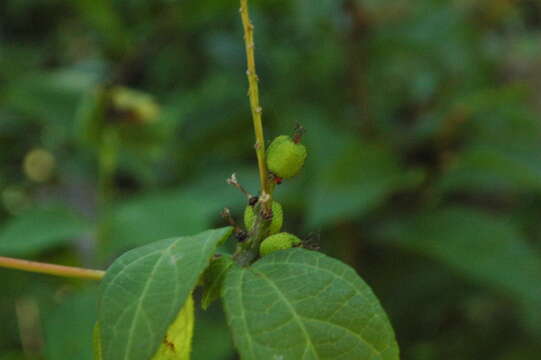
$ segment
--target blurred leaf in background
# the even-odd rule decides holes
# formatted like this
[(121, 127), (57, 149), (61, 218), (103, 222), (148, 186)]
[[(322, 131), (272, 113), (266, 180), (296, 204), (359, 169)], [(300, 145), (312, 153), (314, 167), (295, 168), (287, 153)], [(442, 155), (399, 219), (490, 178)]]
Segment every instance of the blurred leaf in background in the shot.
[(46, 335), (44, 352), (47, 359), (64, 359), (75, 358), (83, 360), (89, 360), (93, 358), (92, 341), (92, 333), (96, 319), (97, 313), (96, 308), (98, 296), (97, 286), (92, 288), (82, 291), (71, 296), (64, 300), (62, 304), (56, 307), (46, 318), (44, 322), (44, 327)]
[(0, 253), (5, 256), (24, 257), (34, 256), (42, 251), (63, 245), (67, 245), (72, 240), (85, 234), (90, 228), (83, 218), (79, 217), (68, 209), (64, 208), (50, 209), (34, 209), (19, 215), (5, 223), (0, 234)]

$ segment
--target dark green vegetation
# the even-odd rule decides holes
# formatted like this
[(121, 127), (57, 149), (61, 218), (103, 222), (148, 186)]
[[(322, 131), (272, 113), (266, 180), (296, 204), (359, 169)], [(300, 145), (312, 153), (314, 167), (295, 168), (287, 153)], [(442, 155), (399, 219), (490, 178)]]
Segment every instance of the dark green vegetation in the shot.
[[(393, 324), (404, 360), (474, 359), (521, 360), (538, 359), (541, 340), (541, 255), (539, 217), (541, 213), (541, 128), (539, 101), (541, 9), (536, 1), (492, 1), (253, 0), (252, 17), (256, 27), (257, 60), (267, 140), (290, 132), (298, 120), (308, 131), (303, 140), (310, 154), (300, 175), (274, 190), (286, 213), (283, 229), (319, 244), (324, 252), (351, 264), (375, 291)], [(193, 234), (225, 225), (218, 212), (227, 205), (240, 223), (246, 201), (224, 181), (234, 171), (247, 190), (255, 194), (258, 187), (249, 110), (246, 97), (245, 57), (237, 2), (221, 0), (176, 1), (129, 1), (3, 0), (0, 9), (0, 255), (103, 269), (126, 250), (161, 239)], [(0, 359), (90, 359), (97, 292), (95, 284), (0, 269)], [(235, 359), (235, 355), (218, 301), (204, 311), (198, 310), (193, 348), (193, 359)], [(307, 281), (298, 264), (316, 262), (317, 253), (306, 256), (297, 248), (288, 260), (279, 252), (264, 258), (255, 271), (263, 276), (279, 266)], [(251, 280), (239, 267), (227, 281), (226, 292), (249, 280), (274, 300), (276, 283)], [(327, 258), (318, 264), (329, 277), (336, 264)], [(310, 315), (309, 302), (295, 317)], [(97, 114), (106, 111), (108, 121), (95, 121)], [(237, 312), (235, 298), (225, 305)]]

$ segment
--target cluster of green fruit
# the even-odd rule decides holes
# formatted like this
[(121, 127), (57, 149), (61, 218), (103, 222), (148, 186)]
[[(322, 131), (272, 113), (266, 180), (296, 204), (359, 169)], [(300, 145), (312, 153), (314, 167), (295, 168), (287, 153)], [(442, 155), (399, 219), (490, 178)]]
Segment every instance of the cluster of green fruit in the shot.
[[(282, 179), (288, 179), (298, 174), (304, 164), (307, 154), (305, 146), (299, 142), (300, 136), (291, 137), (286, 135), (282, 135), (274, 139), (270, 145), (267, 151), (266, 163), (269, 170), (275, 178)], [(268, 235), (261, 243), (259, 251), (261, 256), (267, 255), (275, 251), (288, 249), (294, 246), (300, 246), (302, 242), (297, 236), (286, 232), (280, 232), (283, 224), (283, 210), (281, 204), (276, 201), (272, 201), (272, 219), (269, 226)], [(256, 214), (254, 210), (257, 204), (251, 204), (246, 207), (244, 214), (244, 223), (249, 232), (253, 230), (256, 220)]]

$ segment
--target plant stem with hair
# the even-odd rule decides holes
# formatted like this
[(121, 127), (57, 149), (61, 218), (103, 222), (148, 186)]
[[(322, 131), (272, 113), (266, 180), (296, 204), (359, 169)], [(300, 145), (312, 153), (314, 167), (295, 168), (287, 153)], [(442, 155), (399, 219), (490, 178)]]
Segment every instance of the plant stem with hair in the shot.
[[(255, 145), (255, 149), (257, 157), (261, 187), (261, 195), (267, 194), (271, 197), (271, 190), (268, 178), (268, 174), (266, 166), (265, 153), (265, 142), (262, 121), (262, 109), (260, 105), (259, 96), (258, 77), (256, 71), (254, 49), (254, 44), (253, 33), (254, 27), (249, 17), (248, 0), (241, 0), (240, 12), (244, 31), (244, 38), (247, 61), (247, 75), (249, 87), (248, 92), (256, 141)], [(271, 199), (264, 203), (266, 207), (270, 207)]]
[(250, 104), (255, 137), (255, 149), (257, 157), (261, 191), (259, 198), (259, 204), (255, 205), (258, 211), (256, 211), (257, 217), (249, 239), (245, 244), (239, 246), (235, 257), (240, 265), (246, 266), (253, 262), (257, 257), (259, 253), (259, 246), (265, 235), (268, 231), (272, 217), (272, 192), (273, 188), (269, 181), (269, 175), (266, 165), (265, 142), (262, 120), (262, 108), (260, 104), (259, 96), (258, 77), (256, 71), (254, 49), (254, 28), (249, 15), (248, 0), (240, 0), (240, 13), (243, 26), (245, 47), (247, 62), (248, 93)]

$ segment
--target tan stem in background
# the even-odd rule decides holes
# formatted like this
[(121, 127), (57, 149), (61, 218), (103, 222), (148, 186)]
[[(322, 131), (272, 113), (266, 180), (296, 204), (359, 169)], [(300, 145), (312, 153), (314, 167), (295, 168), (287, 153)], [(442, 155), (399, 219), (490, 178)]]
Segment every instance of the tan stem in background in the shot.
[(66, 277), (100, 280), (105, 275), (105, 271), (58, 265), (18, 259), (5, 257), (0, 257), (0, 267), (20, 270), (44, 274)]

